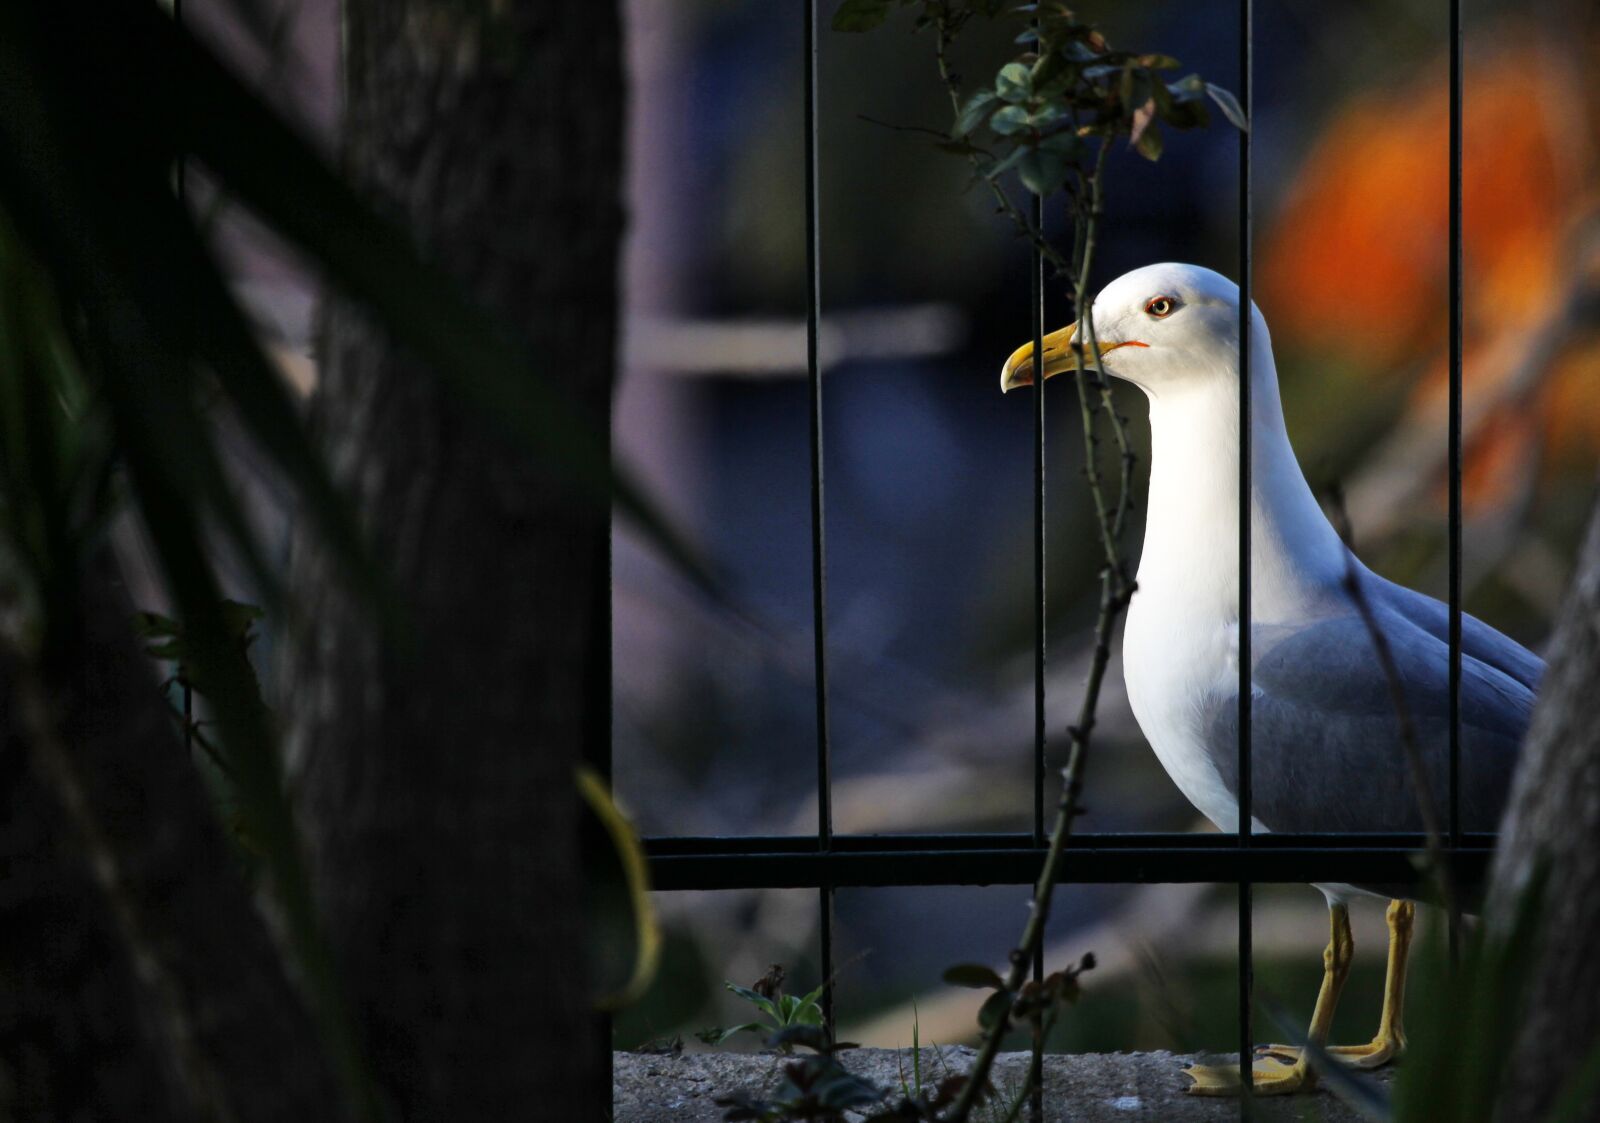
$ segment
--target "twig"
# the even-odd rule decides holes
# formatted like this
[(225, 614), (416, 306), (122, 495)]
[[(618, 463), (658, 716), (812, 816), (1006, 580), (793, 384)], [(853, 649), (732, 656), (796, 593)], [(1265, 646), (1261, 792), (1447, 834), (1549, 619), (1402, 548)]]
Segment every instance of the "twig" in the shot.
[(907, 132), (932, 136), (943, 142), (950, 142), (952, 138), (947, 132), (925, 126), (898, 124), (882, 120), (866, 114), (857, 113), (857, 118), (868, 123), (898, 132)]
[[(1096, 461), (1095, 411), (1089, 395), (1089, 380), (1083, 363), (1084, 345), (1074, 343), (1079, 358), (1077, 383), (1084, 434), (1087, 478), (1093, 498), (1104, 558), (1092, 661), (1077, 723), (1069, 729), (1071, 744), (1054, 826), (1021, 941), (1011, 953), (1003, 990), (1016, 994), (1042, 942), (1057, 878), (1079, 804), (1100, 691), (1109, 662), (1112, 629), (1131, 599), (1133, 587), (1126, 577), (1119, 551), (1121, 532), (1132, 494), (1125, 482), (1114, 508), (1108, 507)], [(1105, 376), (1094, 341), (1092, 318), (1086, 314), (1088, 280), (1096, 244), (1104, 165), (1111, 138), (1106, 137), (1098, 151), (1092, 173), (1086, 177), (1087, 196), (1076, 196), (1074, 252), (1074, 305), (1080, 329), (1089, 339), (1087, 350), (1099, 386), (1105, 386)], [(1001, 1043), (1015, 1021), (1008, 1006), (987, 1031), (967, 1079), (947, 1119), (951, 1123), (965, 1123), (988, 1082)], [(1039, 1072), (1038, 1058), (1045, 1034), (1036, 1035), (1034, 1073)], [(1131, 479), (1131, 464), (1124, 459), (1124, 480)], [(1127, 454), (1125, 433), (1118, 440)]]

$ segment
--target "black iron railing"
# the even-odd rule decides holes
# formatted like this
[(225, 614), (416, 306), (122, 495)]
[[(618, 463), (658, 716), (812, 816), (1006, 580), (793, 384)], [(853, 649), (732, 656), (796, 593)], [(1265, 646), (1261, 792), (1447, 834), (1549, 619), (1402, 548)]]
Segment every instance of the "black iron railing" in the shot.
[[(817, 333), (821, 304), (819, 232), (817, 0), (803, 0), (808, 362), (818, 817), (816, 837), (660, 837), (645, 839), (654, 887), (663, 890), (815, 887), (819, 891), (821, 968), (825, 979), (833, 973), (833, 892), (838, 887), (942, 885), (1032, 885), (1045, 855), (1046, 657), (1044, 378), (1034, 382), (1034, 653), (1033, 824), (1029, 834), (837, 835), (832, 831), (827, 646), (823, 388)], [(1416, 859), (1426, 840), (1414, 835), (1252, 835), (1250, 641), (1251, 533), (1252, 135), (1239, 134), (1239, 266), (1240, 358), (1238, 831), (1231, 834), (1086, 834), (1070, 839), (1062, 880), (1069, 883), (1230, 883), (1238, 885), (1239, 1042), (1247, 1091), (1253, 1046), (1252, 889), (1255, 884), (1325, 882), (1413, 885), (1424, 879)], [(1472, 895), (1485, 876), (1495, 836), (1463, 834), (1460, 819), (1462, 312), (1462, 45), (1461, 0), (1448, 0), (1450, 37), (1449, 196), (1449, 806), (1445, 854), (1458, 894)], [(1253, 124), (1253, 0), (1239, 0), (1239, 102)], [(1030, 267), (1032, 332), (1036, 353), (1041, 353), (1044, 328), (1043, 263), (1035, 246)], [(1459, 916), (1451, 916), (1451, 947), (1456, 947)], [(1248, 1090), (1239, 1106), (1246, 1119), (1252, 1112)], [(827, 1017), (832, 1025), (832, 987), (827, 991)], [(1036, 199), (1033, 220), (1042, 229), (1042, 216)]]

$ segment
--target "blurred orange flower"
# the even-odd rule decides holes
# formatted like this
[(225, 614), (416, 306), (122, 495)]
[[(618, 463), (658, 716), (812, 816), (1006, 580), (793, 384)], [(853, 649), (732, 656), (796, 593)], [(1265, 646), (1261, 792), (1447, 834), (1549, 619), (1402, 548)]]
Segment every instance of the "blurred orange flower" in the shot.
[[(1600, 411), (1592, 403), (1600, 382), (1600, 338), (1583, 321), (1581, 294), (1597, 292), (1597, 153), (1600, 87), (1582, 80), (1577, 48), (1499, 37), (1475, 44), (1464, 61), (1463, 245), (1464, 386), (1470, 420), (1475, 398), (1482, 407), (1469, 431), (1468, 498), (1476, 507), (1496, 504), (1507, 465), (1523, 462), (1541, 436), (1552, 454), (1576, 453), (1589, 460), (1600, 443)], [(1260, 295), (1279, 347), (1288, 352), (1333, 352), (1372, 379), (1419, 366), (1426, 371), (1413, 398), (1412, 416), (1442, 417), (1448, 338), (1448, 71), (1439, 60), (1410, 82), (1358, 95), (1340, 110), (1310, 150), (1263, 242)]]

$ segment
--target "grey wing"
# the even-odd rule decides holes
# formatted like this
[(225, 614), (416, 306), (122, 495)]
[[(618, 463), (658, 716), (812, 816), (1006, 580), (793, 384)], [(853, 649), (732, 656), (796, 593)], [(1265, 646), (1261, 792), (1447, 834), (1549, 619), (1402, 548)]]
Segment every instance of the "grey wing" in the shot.
[[(1499, 671), (1536, 692), (1544, 671), (1544, 661), (1520, 644), (1464, 612), (1462, 618), (1462, 642), (1463, 654)], [(1448, 642), (1448, 607), (1440, 601), (1366, 571), (1362, 575), (1362, 586), (1372, 604), (1398, 614), (1441, 642)]]
[[(1414, 832), (1423, 827), (1391, 690), (1367, 626), (1354, 614), (1320, 621), (1267, 639), (1253, 670), (1252, 745), (1253, 815), (1266, 829), (1277, 832)], [(1500, 818), (1520, 740), (1531, 715), (1533, 690), (1517, 678), (1473, 656), (1464, 654), (1462, 673), (1461, 810), (1464, 830), (1493, 830)], [(1448, 645), (1397, 611), (1375, 604), (1374, 613), (1391, 649), (1440, 822), (1445, 822), (1448, 793)], [(1220, 701), (1209, 721), (1208, 752), (1230, 790), (1237, 790), (1237, 709), (1235, 696)]]

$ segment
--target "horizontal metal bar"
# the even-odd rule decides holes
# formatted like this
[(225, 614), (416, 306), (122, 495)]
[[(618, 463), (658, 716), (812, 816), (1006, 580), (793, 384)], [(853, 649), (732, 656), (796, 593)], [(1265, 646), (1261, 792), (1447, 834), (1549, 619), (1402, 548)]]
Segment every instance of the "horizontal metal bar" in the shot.
[[(887, 852), (1001, 850), (1036, 850), (1037, 844), (1029, 833), (962, 833), (938, 834), (865, 834), (833, 835), (830, 848), (836, 852)], [(807, 854), (820, 852), (815, 835), (761, 836), (658, 836), (642, 839), (646, 853), (653, 858), (675, 856)], [(1184, 832), (1078, 833), (1067, 840), (1067, 849), (1102, 850), (1228, 850), (1237, 849), (1237, 835)], [(1426, 847), (1425, 835), (1368, 833), (1304, 834), (1272, 833), (1252, 836), (1253, 847), (1306, 850), (1362, 850), (1385, 849), (1420, 851)], [(1463, 835), (1462, 851), (1492, 850), (1498, 837), (1491, 833), (1470, 833)]]
[[(652, 885), (659, 890), (775, 888), (942, 885), (1025, 885), (1036, 881), (1046, 852), (1024, 835), (1025, 844), (994, 847), (861, 849), (839, 846), (846, 839), (836, 836), (833, 850), (825, 853), (793, 846), (769, 850), (710, 849), (694, 852), (680, 845), (691, 840), (674, 839), (674, 847), (654, 846), (648, 851)], [(1212, 844), (1205, 836), (1164, 836), (1159, 845), (1136, 845), (1137, 836), (1089, 836), (1073, 842), (1062, 882), (1080, 884), (1218, 882), (1298, 883), (1335, 882), (1369, 885), (1413, 886), (1421, 882), (1419, 846), (1352, 845), (1348, 835), (1337, 845), (1296, 845), (1268, 835), (1248, 850)], [(1456, 881), (1468, 895), (1484, 880), (1492, 847), (1466, 844), (1452, 856)]]

